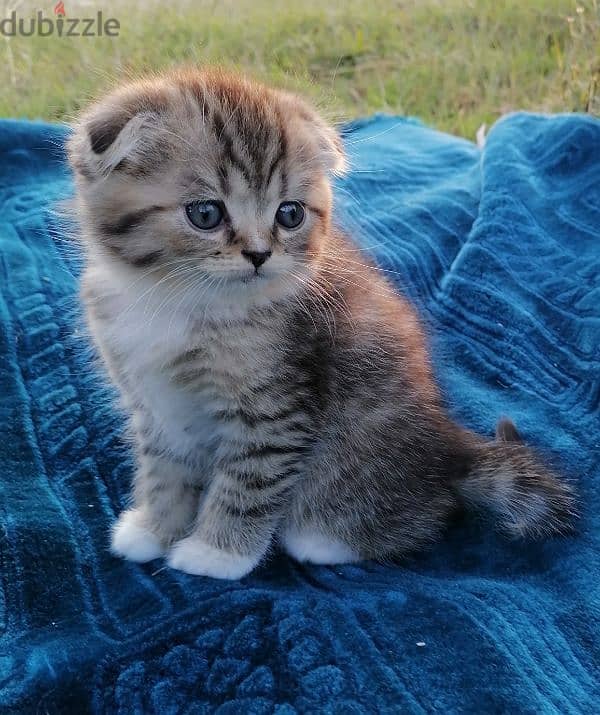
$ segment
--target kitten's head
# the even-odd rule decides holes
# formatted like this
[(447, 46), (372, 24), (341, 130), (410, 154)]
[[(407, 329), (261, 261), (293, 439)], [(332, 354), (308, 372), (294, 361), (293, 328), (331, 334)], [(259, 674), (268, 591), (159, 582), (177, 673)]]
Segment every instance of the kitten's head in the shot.
[(294, 96), (217, 70), (185, 70), (124, 86), (90, 108), (77, 125), (67, 148), (76, 177), (82, 235), (95, 251), (137, 269), (165, 275), (183, 262), (220, 286), (266, 286), (287, 285), (310, 270), (329, 231), (331, 207), (330, 174), (344, 169), (344, 156), (339, 138), (306, 103)]

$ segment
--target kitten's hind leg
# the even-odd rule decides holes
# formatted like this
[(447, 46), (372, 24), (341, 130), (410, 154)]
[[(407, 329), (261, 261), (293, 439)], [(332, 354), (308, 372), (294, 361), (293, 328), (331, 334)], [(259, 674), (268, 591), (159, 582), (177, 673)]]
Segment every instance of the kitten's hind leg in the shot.
[(284, 550), (297, 561), (325, 565), (351, 563), (360, 560), (359, 554), (342, 541), (326, 535), (316, 529), (306, 528), (299, 529), (287, 529), (280, 535), (280, 542)]
[(200, 490), (193, 482), (193, 472), (189, 466), (161, 454), (146, 450), (135, 478), (132, 507), (121, 513), (111, 532), (111, 551), (116, 555), (136, 562), (145, 562), (162, 556), (173, 542), (179, 539), (191, 529), (198, 509)]

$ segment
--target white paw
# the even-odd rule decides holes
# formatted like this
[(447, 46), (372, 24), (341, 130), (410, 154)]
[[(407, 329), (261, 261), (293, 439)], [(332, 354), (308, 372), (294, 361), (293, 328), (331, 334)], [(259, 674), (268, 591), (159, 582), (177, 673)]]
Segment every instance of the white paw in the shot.
[(360, 560), (359, 554), (342, 542), (310, 529), (302, 530), (288, 530), (281, 535), (281, 543), (288, 554), (298, 561), (324, 565), (333, 564), (351, 563)]
[(245, 576), (260, 562), (260, 556), (244, 556), (228, 552), (214, 547), (194, 536), (190, 536), (180, 541), (173, 546), (167, 558), (168, 565), (175, 569), (191, 574), (209, 576), (213, 578), (236, 580)]
[(142, 525), (140, 512), (132, 509), (122, 512), (112, 529), (111, 536), (111, 552), (115, 555), (137, 562), (146, 562), (162, 556), (165, 551), (158, 537)]

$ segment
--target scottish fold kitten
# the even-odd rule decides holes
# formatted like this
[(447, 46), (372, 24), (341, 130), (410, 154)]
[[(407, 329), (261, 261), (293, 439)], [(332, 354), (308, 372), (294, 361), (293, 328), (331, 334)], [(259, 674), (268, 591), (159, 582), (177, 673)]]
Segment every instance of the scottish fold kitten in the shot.
[(325, 564), (398, 557), (438, 540), (453, 511), (462, 503), (489, 508), (501, 528), (512, 535), (537, 536), (566, 531), (575, 503), (570, 487), (547, 470), (521, 441), (511, 422), (500, 423), (496, 441), (488, 441), (449, 420), (431, 372), (423, 331), (411, 306), (390, 287), (382, 273), (358, 260), (349, 239), (332, 226), (331, 174), (345, 169), (344, 151), (336, 133), (300, 98), (218, 71), (184, 70), (126, 85), (90, 107), (76, 126), (67, 150), (76, 179), (78, 215), (87, 260), (82, 289), (89, 325), (112, 379), (118, 385), (136, 436), (138, 468), (134, 478), (131, 507), (121, 514), (112, 532), (112, 552), (138, 562), (165, 555), (169, 566), (190, 573), (237, 580), (256, 568), (276, 541), (296, 560)]

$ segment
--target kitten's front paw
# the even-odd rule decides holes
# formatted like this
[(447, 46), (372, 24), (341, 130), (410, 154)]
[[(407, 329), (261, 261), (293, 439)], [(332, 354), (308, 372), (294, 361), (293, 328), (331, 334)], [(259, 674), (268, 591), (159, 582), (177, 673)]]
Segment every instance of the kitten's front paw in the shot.
[(158, 537), (143, 525), (140, 512), (134, 508), (121, 513), (111, 532), (111, 552), (115, 555), (137, 562), (146, 562), (162, 556), (166, 552)]
[(173, 546), (167, 559), (168, 565), (173, 568), (195, 575), (202, 575), (220, 579), (237, 580), (247, 575), (258, 563), (261, 557), (244, 556), (213, 547), (195, 536), (190, 536), (180, 541)]

